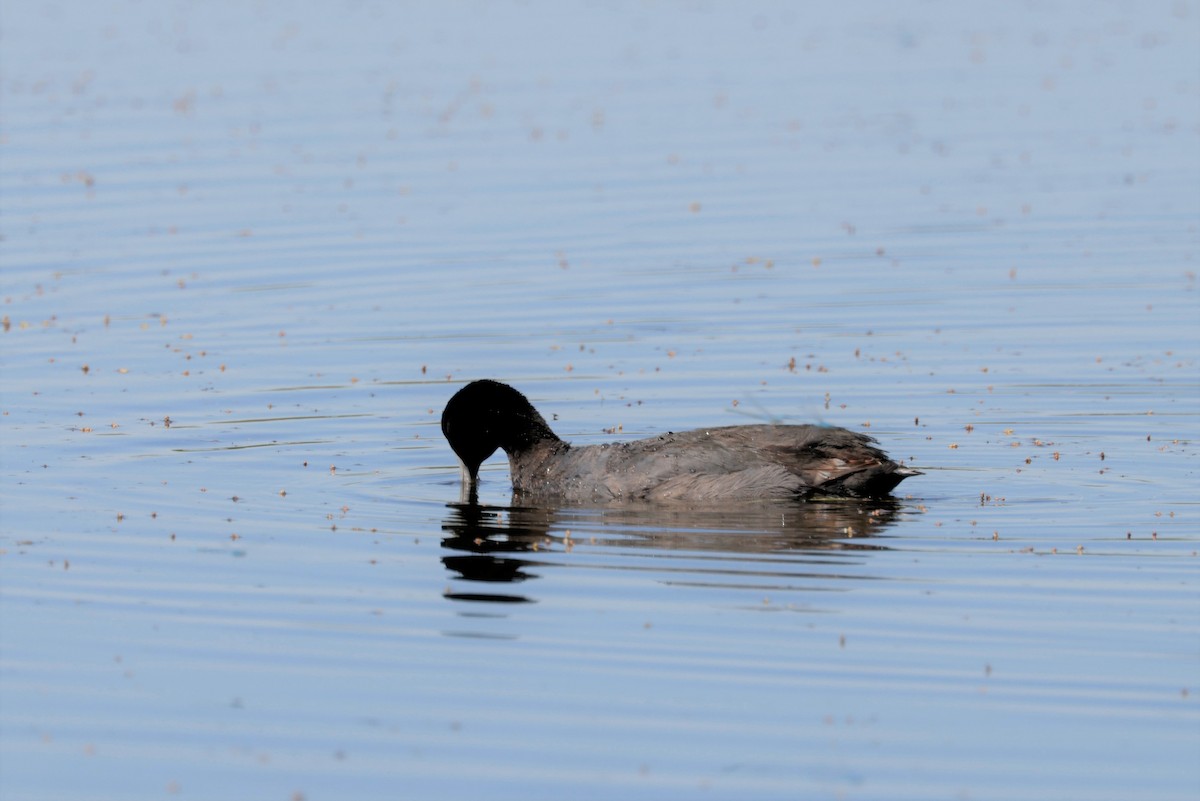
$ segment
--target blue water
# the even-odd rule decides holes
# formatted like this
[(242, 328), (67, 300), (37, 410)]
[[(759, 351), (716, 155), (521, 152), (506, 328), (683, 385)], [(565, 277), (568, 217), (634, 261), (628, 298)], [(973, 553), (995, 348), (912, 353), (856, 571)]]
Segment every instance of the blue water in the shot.
[[(557, 3), (274, 6), (117, 3), (5, 4), (0, 22), (0, 793), (6, 799), (267, 798), (486, 798), (1193, 799), (1200, 790), (1200, 531), (1196, 498), (1200, 400), (1200, 190), (1200, 6), (1063, 3), (1054, 6)], [(527, 393), (563, 438), (586, 443), (766, 419), (833, 424), (870, 432), (891, 455), (921, 468), (890, 507), (821, 503), (708, 508), (514, 508), (501, 455), (485, 464), (479, 506), (461, 505), (458, 467), (437, 426), (442, 406), (463, 381), (504, 379)]]

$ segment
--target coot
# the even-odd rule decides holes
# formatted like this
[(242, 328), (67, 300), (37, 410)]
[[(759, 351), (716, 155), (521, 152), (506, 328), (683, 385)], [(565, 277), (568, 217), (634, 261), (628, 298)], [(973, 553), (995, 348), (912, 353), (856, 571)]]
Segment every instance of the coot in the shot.
[(527, 497), (568, 501), (657, 500), (713, 501), (736, 499), (836, 496), (858, 498), (884, 498), (901, 480), (921, 473), (891, 461), (870, 436), (835, 427), (773, 424), (731, 426), (672, 433), (629, 442), (575, 447), (558, 437), (524, 395), (508, 385), (490, 379), (468, 383), (451, 398), (442, 414), (441, 429), (462, 464), (464, 482), (474, 488), (481, 463), (500, 447), (508, 456), (514, 492)]

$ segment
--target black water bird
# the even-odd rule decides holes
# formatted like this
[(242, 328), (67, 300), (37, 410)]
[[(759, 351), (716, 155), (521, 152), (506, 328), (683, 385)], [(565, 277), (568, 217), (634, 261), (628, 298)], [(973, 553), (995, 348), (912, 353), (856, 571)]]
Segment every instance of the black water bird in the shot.
[(574, 446), (558, 437), (524, 395), (504, 383), (481, 379), (465, 385), (448, 402), (441, 419), (442, 431), (462, 464), (464, 482), (473, 490), (481, 463), (499, 448), (508, 456), (514, 493), (525, 497), (577, 502), (633, 500), (705, 502), (744, 499), (826, 496), (885, 499), (902, 480), (921, 473), (890, 460), (871, 437), (841, 428), (815, 425), (760, 424), (706, 428), (611, 444)]

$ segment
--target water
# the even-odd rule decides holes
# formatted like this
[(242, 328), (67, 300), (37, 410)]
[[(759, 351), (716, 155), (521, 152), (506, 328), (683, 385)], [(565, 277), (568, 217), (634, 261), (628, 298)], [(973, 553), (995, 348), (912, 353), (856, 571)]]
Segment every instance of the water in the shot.
[[(1200, 405), (1196, 263), (1200, 209), (1200, 10), (1195, 4), (1010, 6), (725, 4), (161, 5), (8, 4), (0, 21), (0, 246), (3, 311), (0, 545), (0, 793), (5, 799), (322, 798), (1194, 798), (1200, 786), (1197, 440)], [(828, 503), (684, 509), (513, 509), (502, 458), (485, 464), (480, 507), (459, 504), (458, 468), (436, 425), (444, 402), (462, 382), (486, 375), (518, 385), (564, 437), (584, 444), (698, 426), (778, 419), (861, 428), (922, 471), (889, 507)]]

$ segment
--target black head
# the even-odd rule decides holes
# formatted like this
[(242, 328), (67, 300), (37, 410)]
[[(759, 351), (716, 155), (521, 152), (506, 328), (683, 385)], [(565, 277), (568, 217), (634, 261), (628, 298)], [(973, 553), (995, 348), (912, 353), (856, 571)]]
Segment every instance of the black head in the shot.
[(450, 445), (461, 461), (471, 482), (476, 481), (480, 464), (500, 447), (510, 456), (544, 440), (558, 440), (545, 421), (523, 394), (507, 385), (491, 380), (479, 380), (466, 385), (455, 394), (446, 405), (441, 422), (442, 430)]

